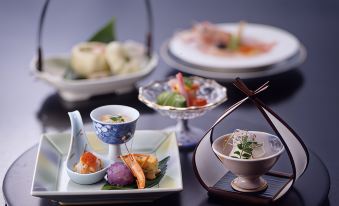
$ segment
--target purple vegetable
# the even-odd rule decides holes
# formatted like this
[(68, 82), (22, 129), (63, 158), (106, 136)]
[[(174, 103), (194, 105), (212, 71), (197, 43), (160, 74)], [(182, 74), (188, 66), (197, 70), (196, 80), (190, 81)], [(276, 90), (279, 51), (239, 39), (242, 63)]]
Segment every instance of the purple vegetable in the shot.
[(135, 181), (134, 177), (131, 172), (130, 170), (124, 163), (120, 162), (116, 162), (109, 167), (107, 171), (107, 180), (109, 184), (114, 185), (124, 186), (132, 183)]

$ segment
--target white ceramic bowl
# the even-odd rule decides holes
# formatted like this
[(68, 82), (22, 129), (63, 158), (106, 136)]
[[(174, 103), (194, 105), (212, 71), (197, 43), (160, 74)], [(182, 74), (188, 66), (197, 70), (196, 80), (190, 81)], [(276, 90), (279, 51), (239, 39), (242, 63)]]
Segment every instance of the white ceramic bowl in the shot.
[(70, 64), (70, 55), (66, 54), (49, 55), (43, 60), (44, 68), (42, 72), (37, 71), (35, 67), (35, 58), (31, 64), (31, 68), (33, 71), (34, 75), (43, 80), (57, 89), (60, 95), (64, 100), (72, 102), (73, 101), (79, 101), (88, 99), (93, 96), (98, 95), (112, 93), (114, 92), (118, 94), (125, 93), (130, 91), (134, 89), (136, 82), (140, 80), (150, 74), (155, 68), (158, 63), (158, 56), (154, 53), (152, 57), (142, 69), (136, 72), (130, 74), (114, 75), (102, 78), (96, 79), (91, 79), (69, 80), (65, 79), (64, 75)]
[(265, 152), (264, 156), (259, 158), (253, 159), (239, 159), (231, 157), (229, 155), (232, 149), (232, 145), (225, 143), (231, 134), (227, 134), (220, 137), (215, 140), (212, 145), (212, 148), (214, 152), (219, 158), (226, 169), (227, 168), (229, 170), (238, 177), (232, 181), (232, 187), (238, 191), (247, 192), (257, 192), (267, 188), (267, 183), (261, 176), (270, 170), (274, 165), (277, 161), (284, 150), (284, 146), (278, 137), (264, 132), (254, 131), (248, 131), (256, 135), (256, 141), (264, 144), (263, 147)]

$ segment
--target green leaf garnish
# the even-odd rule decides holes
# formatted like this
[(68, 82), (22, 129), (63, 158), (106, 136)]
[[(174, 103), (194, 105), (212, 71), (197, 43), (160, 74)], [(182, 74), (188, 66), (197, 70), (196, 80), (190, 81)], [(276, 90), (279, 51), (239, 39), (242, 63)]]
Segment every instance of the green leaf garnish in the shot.
[(234, 154), (240, 155), (240, 151), (235, 151)]
[[(167, 156), (167, 157), (160, 161), (159, 162), (158, 169), (159, 167), (160, 171), (156, 176), (156, 178), (152, 180), (147, 180), (146, 178), (145, 188), (150, 188), (154, 186), (159, 184), (161, 180), (164, 176), (166, 172), (167, 168), (167, 164), (170, 158), (170, 156)], [(112, 185), (107, 182), (106, 182), (101, 189), (104, 190), (122, 190), (133, 189), (137, 189), (137, 185), (136, 182), (133, 183), (129, 185), (122, 186), (116, 185)]]
[(237, 147), (241, 150), (243, 150), (243, 145), (242, 144), (238, 144)]
[(245, 148), (249, 148), (252, 144), (252, 142), (245, 142), (243, 143), (244, 147)]
[(188, 86), (186, 87), (192, 88), (193, 83), (192, 79), (188, 78), (189, 77), (185, 77), (183, 78), (185, 86)]
[(251, 154), (245, 153), (243, 153), (242, 156), (247, 159), (251, 157)]
[(248, 147), (247, 147), (243, 149), (244, 152), (252, 154), (253, 149)]
[(165, 174), (167, 169), (167, 162), (168, 162), (170, 158), (168, 155), (167, 157), (160, 161), (158, 167), (160, 169), (160, 173), (158, 174), (157, 175), (155, 179), (151, 180), (146, 180), (146, 184), (145, 186), (146, 188), (150, 188), (158, 184), (159, 184), (159, 183)]
[(137, 189), (137, 187), (136, 183), (135, 183), (128, 185), (123, 186), (115, 185), (110, 185), (107, 181), (104, 186), (100, 189), (105, 190), (120, 190), (133, 189)]
[(118, 115), (114, 116), (113, 115), (110, 119), (114, 122), (121, 122), (119, 123), (124, 122), (125, 122), (124, 118), (122, 116)]
[[(245, 134), (241, 133), (239, 134), (242, 134), (236, 137), (235, 137), (235, 133), (237, 132), (234, 132), (231, 137), (228, 138), (225, 142), (224, 148), (227, 145), (225, 144), (230, 144), (230, 142), (234, 139), (232, 138), (237, 138), (234, 144), (237, 143), (236, 145), (236, 149), (230, 157), (243, 159), (248, 159), (253, 156), (253, 150), (256, 148), (263, 146), (263, 144), (255, 141), (255, 134), (254, 137), (251, 137), (248, 132), (245, 132)], [(231, 145), (234, 147), (233, 142)]]
[(94, 42), (92, 41), (99, 42), (108, 43), (116, 40), (115, 29), (115, 19), (113, 16), (112, 19), (104, 26), (91, 37), (88, 41), (89, 42)]

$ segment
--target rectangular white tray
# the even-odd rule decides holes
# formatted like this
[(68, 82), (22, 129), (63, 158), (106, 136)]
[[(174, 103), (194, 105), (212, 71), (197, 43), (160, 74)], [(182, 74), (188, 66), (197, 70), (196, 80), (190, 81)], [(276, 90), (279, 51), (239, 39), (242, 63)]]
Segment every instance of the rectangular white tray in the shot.
[[(71, 181), (66, 172), (65, 167), (65, 162), (70, 142), (70, 133), (48, 134), (43, 134), (41, 138), (37, 156), (33, 180), (32, 184), (31, 195), (33, 196), (51, 199), (66, 204), (94, 204), (114, 202), (118, 203), (131, 202), (144, 202), (152, 201), (173, 192), (181, 191), (183, 188), (180, 161), (179, 153), (175, 133), (169, 133), (164, 131), (144, 130), (137, 130), (133, 139), (129, 142), (129, 146), (133, 144), (132, 151), (138, 153), (151, 153), (156, 155), (160, 161), (164, 158), (170, 156), (166, 173), (159, 185), (150, 188), (142, 189), (116, 190), (100, 190), (104, 184), (104, 180), (98, 183), (90, 185), (80, 185)], [(94, 133), (87, 133), (89, 143), (97, 153), (107, 153), (107, 146), (98, 139)], [(121, 145), (122, 150), (124, 151), (123, 145)]]

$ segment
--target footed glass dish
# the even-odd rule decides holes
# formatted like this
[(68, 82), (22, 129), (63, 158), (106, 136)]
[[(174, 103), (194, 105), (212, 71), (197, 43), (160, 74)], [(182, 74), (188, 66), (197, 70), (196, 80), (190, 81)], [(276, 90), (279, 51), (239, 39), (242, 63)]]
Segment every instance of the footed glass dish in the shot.
[(189, 126), (188, 120), (204, 115), (207, 111), (213, 109), (227, 100), (226, 88), (222, 86), (213, 80), (192, 76), (190, 79), (200, 85), (197, 95), (198, 98), (204, 98), (207, 100), (207, 104), (203, 106), (176, 107), (170, 106), (165, 106), (157, 104), (157, 96), (163, 92), (172, 90), (168, 84), (169, 80), (175, 77), (170, 77), (169, 79), (161, 81), (155, 81), (145, 86), (139, 88), (139, 100), (146, 104), (149, 107), (154, 109), (164, 116), (167, 116), (173, 119), (177, 119), (177, 125), (166, 128), (166, 130), (175, 131), (178, 143), (180, 148), (183, 149), (193, 148), (201, 138), (203, 134), (203, 130), (195, 127)]

